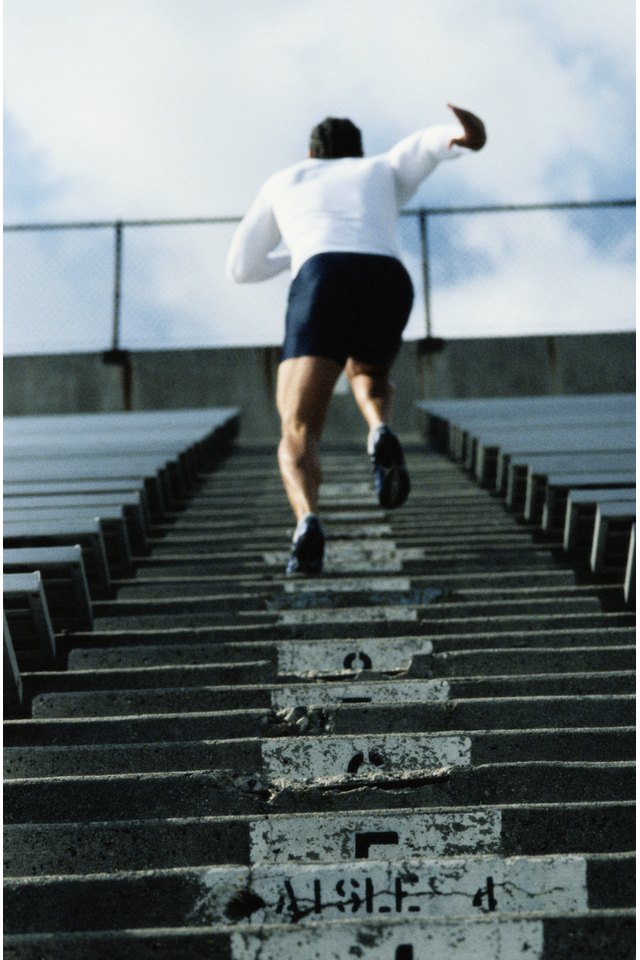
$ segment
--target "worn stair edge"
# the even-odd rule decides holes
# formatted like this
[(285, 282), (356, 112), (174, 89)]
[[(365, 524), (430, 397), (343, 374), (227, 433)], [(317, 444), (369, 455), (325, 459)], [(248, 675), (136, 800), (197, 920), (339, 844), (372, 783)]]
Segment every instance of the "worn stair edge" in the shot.
[(410, 774), (331, 778), (310, 783), (284, 781), (268, 783), (255, 776), (238, 774), (232, 770), (117, 775), (13, 780), (5, 785), (5, 823), (91, 821), (98, 819), (128, 819), (134, 809), (142, 819), (183, 816), (280, 813), (379, 808), (382, 801), (392, 810), (414, 802), (417, 807), (490, 805), (531, 802), (540, 803), (578, 802), (587, 797), (593, 802), (632, 800), (635, 796), (634, 764), (627, 762), (602, 763), (539, 761), (431, 769)]
[[(524, 804), (499, 807), (408, 809), (305, 815), (272, 815), (267, 818), (228, 816), (49, 824), (20, 824), (5, 826), (5, 877), (97, 873), (185, 866), (233, 864), (311, 862), (349, 862), (383, 852), (389, 860), (418, 855), (443, 856), (490, 852), (505, 856), (573, 853), (622, 852), (635, 848), (635, 807), (633, 802), (581, 803), (567, 804)], [(376, 846), (377, 838), (384, 838), (385, 846)]]
[(635, 916), (632, 910), (609, 910), (548, 916), (541, 914), (526, 918), (507, 916), (454, 920), (434, 919), (430, 921), (385, 920), (320, 922), (300, 937), (267, 925), (258, 932), (239, 926), (234, 933), (214, 928), (208, 930), (185, 928), (93, 932), (72, 934), (41, 934), (5, 937), (5, 960), (115, 960), (175, 960), (178, 956), (187, 960), (288, 960), (343, 960), (349, 952), (358, 951), (364, 960), (386, 960), (405, 945), (417, 944), (436, 950), (438, 960), (513, 960), (513, 940), (527, 941), (529, 960), (567, 960), (568, 949), (573, 960), (635, 960)]

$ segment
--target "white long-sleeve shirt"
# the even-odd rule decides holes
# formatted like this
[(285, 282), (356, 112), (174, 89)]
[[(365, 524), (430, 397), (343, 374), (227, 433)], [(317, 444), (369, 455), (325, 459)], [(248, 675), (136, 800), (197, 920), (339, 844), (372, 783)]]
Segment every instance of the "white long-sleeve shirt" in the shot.
[(442, 124), (419, 131), (402, 140), (388, 152), (368, 158), (308, 159), (278, 172), (267, 180), (235, 232), (227, 260), (227, 275), (238, 283), (264, 281), (290, 267), (294, 277), (305, 261), (316, 254), (328, 252), (351, 252), (398, 256), (396, 225), (400, 209), (441, 161), (459, 156), (465, 149), (458, 146), (448, 147), (451, 140), (463, 136), (464, 130), (460, 124)]

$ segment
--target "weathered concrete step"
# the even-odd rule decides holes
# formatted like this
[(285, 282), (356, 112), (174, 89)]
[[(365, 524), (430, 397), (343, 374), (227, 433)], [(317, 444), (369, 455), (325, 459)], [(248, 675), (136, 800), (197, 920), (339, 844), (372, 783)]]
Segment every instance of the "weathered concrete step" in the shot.
[[(326, 527), (365, 522), (390, 522), (399, 530), (411, 530), (413, 520), (417, 527), (425, 530), (443, 528), (452, 523), (463, 505), (465, 517), (471, 525), (485, 525), (518, 533), (526, 531), (526, 527), (515, 523), (512, 515), (505, 510), (503, 502), (487, 497), (462, 496), (462, 488), (455, 488), (448, 492), (433, 490), (425, 496), (410, 499), (400, 512), (382, 509), (373, 491), (333, 497), (320, 496), (319, 513)], [(296, 526), (284, 494), (249, 491), (245, 498), (245, 513), (236, 499), (227, 498), (221, 491), (206, 498), (200, 495), (192, 499), (185, 509), (165, 514), (156, 526), (161, 530), (183, 530), (194, 521), (201, 521), (205, 527), (216, 526), (222, 534), (236, 527), (246, 530), (253, 526), (262, 531), (271, 532), (276, 536), (282, 535), (283, 528)]]
[[(171, 665), (156, 667), (138, 667), (121, 669), (31, 673), (22, 675), (27, 700), (40, 695), (55, 695), (72, 692), (93, 695), (103, 691), (122, 694), (129, 690), (206, 687), (216, 689), (220, 709), (233, 709), (242, 706), (280, 707), (294, 705), (295, 698), (301, 698), (302, 702), (335, 703), (373, 698), (378, 702), (407, 702), (415, 700), (447, 699), (450, 689), (449, 683), (418, 676), (412, 679), (360, 671), (356, 679), (343, 678), (342, 682), (303, 683), (291, 684), (277, 675), (275, 661), (267, 661), (269, 669), (265, 668), (264, 660), (259, 662), (258, 676), (250, 672), (250, 664), (221, 664), (219, 668), (211, 664)], [(247, 668), (248, 676), (243, 680), (240, 671)], [(264, 667), (264, 678), (259, 679)]]
[[(438, 553), (447, 554), (458, 548), (470, 553), (482, 549), (495, 552), (499, 548), (511, 551), (538, 552), (542, 549), (533, 542), (529, 533), (514, 533), (512, 529), (469, 529), (459, 534), (460, 524), (458, 520), (458, 525), (438, 531), (427, 525), (423, 528), (417, 523), (408, 528), (406, 533), (386, 523), (355, 523), (348, 525), (323, 524), (329, 544), (337, 545), (367, 539), (378, 538), (384, 542), (394, 541), (400, 549), (423, 549)], [(167, 528), (164, 535), (149, 539), (149, 544), (155, 552), (161, 552), (157, 548), (172, 548), (176, 551), (196, 552), (203, 543), (209, 551), (213, 542), (220, 555), (235, 548), (238, 552), (254, 555), (258, 552), (281, 548), (284, 537), (293, 533), (293, 529), (283, 531), (283, 524), (272, 530), (264, 529), (243, 533), (240, 528), (220, 534), (213, 525), (208, 526), (195, 521), (192, 528), (185, 526)]]
[[(280, 709), (293, 706), (330, 705), (343, 702), (405, 702), (430, 699), (467, 699), (471, 698), (634, 694), (636, 687), (636, 672), (630, 670), (596, 673), (555, 673), (527, 675), (507, 675), (470, 677), (431, 681), (430, 686), (423, 685), (417, 697), (415, 680), (402, 680), (397, 674), (392, 681), (388, 676), (361, 670), (356, 683), (347, 678), (326, 680), (321, 684), (288, 682), (284, 677), (279, 684), (269, 684), (214, 687), (217, 710), (252, 708)], [(69, 689), (90, 690), (92, 673), (70, 672), (61, 674), (36, 674), (33, 684), (28, 683), (25, 701), (29, 714), (31, 699), (35, 692)], [(120, 690), (134, 687), (137, 678), (124, 671), (119, 673), (125, 680), (114, 685), (114, 689)], [(192, 673), (187, 679), (195, 679)], [(148, 668), (151, 674), (155, 668)]]
[(342, 639), (288, 640), (281, 641), (238, 639), (205, 628), (190, 630), (168, 630), (162, 634), (150, 630), (74, 635), (73, 646), (68, 652), (68, 670), (108, 669), (180, 664), (207, 664), (263, 659), (271, 659), (278, 663), (278, 672), (285, 675), (334, 674), (372, 669), (379, 671), (408, 670), (412, 659), (417, 655), (462, 650), (484, 650), (540, 648), (627, 646), (635, 643), (635, 630), (630, 628), (534, 631), (459, 634), (432, 638), (413, 634), (402, 637), (351, 636)]
[[(165, 742), (263, 737), (292, 737), (302, 733), (301, 717), (306, 715), (310, 722), (305, 728), (310, 733), (330, 732), (334, 734), (437, 733), (465, 730), (524, 730), (535, 728), (626, 727), (634, 724), (634, 699), (632, 695), (602, 696), (495, 698), (395, 705), (345, 704), (335, 707), (277, 710), (195, 711), (191, 691), (181, 701), (180, 691), (167, 691), (167, 699), (180, 706), (179, 712), (170, 712), (168, 702), (166, 712), (129, 714), (109, 717), (53, 718), (6, 721), (4, 735), (5, 746), (108, 743)], [(200, 701), (207, 699), (208, 691), (204, 690)]]
[[(328, 540), (325, 555), (325, 567), (327, 575), (350, 567), (365, 558), (370, 560), (369, 573), (375, 573), (377, 567), (394, 560), (415, 566), (418, 562), (423, 565), (425, 572), (445, 564), (447, 570), (468, 570), (476, 568), (478, 564), (488, 570), (535, 568), (552, 569), (557, 568), (557, 563), (546, 547), (506, 548), (498, 543), (460, 546), (445, 544), (437, 551), (426, 547), (422, 541), (412, 544), (397, 544), (395, 540), (381, 537), (374, 539), (359, 531), (351, 540)], [(170, 559), (188, 557), (210, 560), (212, 572), (226, 570), (241, 573), (286, 565), (289, 554), (290, 542), (283, 537), (280, 542), (274, 541), (270, 548), (257, 546), (240, 548), (232, 539), (226, 547), (217, 544), (214, 538), (192, 539), (181, 541), (175, 538), (150, 545), (156, 558)]]
[(567, 944), (571, 944), (571, 960), (614, 960), (635, 960), (635, 920), (633, 910), (591, 910), (581, 913), (544, 915), (539, 913), (534, 918), (496, 915), (451, 920), (442, 918), (422, 919), (409, 918), (328, 921), (291, 930), (278, 925), (265, 925), (258, 932), (239, 925), (232, 933), (218, 927), (135, 930), (13, 936), (5, 937), (5, 960), (115, 960), (210, 960), (214, 957), (218, 960), (340, 960), (351, 955), (370, 960), (429, 960), (509, 960), (526, 955), (531, 960), (567, 960)]
[(581, 647), (544, 647), (521, 649), (473, 650), (453, 651), (431, 655), (415, 655), (409, 671), (411, 676), (422, 677), (447, 677), (458, 678), (468, 676), (475, 677), (490, 676), (498, 672), (503, 675), (513, 674), (574, 673), (592, 671), (603, 672), (614, 671), (633, 671), (635, 666), (635, 649), (632, 645), (615, 647), (609, 645), (600, 647), (595, 646)]
[[(171, 577), (186, 578), (203, 578), (222, 587), (231, 584), (235, 587), (253, 583), (265, 584), (272, 589), (295, 590), (297, 581), (287, 580), (284, 575), (284, 568), (256, 568), (242, 572), (215, 571), (215, 559), (179, 555), (172, 558), (162, 558), (151, 556), (135, 559), (138, 576), (146, 580)], [(518, 571), (508, 570), (495, 571), (485, 570), (441, 573), (437, 571), (429, 571), (427, 586), (440, 586), (444, 583), (451, 588), (511, 587), (516, 588), (536, 585), (554, 588), (576, 585), (576, 573), (570, 569), (558, 567), (551, 570), (537, 568)], [(319, 584), (339, 585), (342, 581), (356, 578), (395, 575), (402, 575), (402, 562), (393, 558), (381, 571), (379, 564), (361, 563), (359, 568), (350, 573), (342, 570), (335, 576), (324, 575), (317, 580)], [(424, 582), (427, 578), (417, 571), (410, 579)]]
[[(298, 779), (312, 769), (323, 777), (346, 772), (352, 761), (362, 752), (362, 768), (368, 765), (367, 756), (376, 751), (376, 770), (409, 771), (411, 762), (421, 769), (433, 763), (455, 762), (474, 765), (493, 763), (553, 760), (596, 762), (634, 760), (635, 742), (633, 727), (617, 727), (570, 730), (543, 729), (490, 732), (482, 731), (451, 732), (446, 737), (411, 735), (400, 745), (395, 734), (355, 738), (346, 735), (340, 738), (326, 737), (317, 742), (289, 741), (285, 743), (251, 739), (61, 747), (11, 747), (4, 750), (5, 776), (7, 780), (72, 776), (92, 776), (109, 774), (232, 769), (239, 772)], [(397, 756), (402, 757), (407, 766), (402, 768)], [(318, 749), (327, 755), (318, 758)]]
[[(254, 706), (284, 705), (283, 696), (302, 698), (299, 702), (308, 703), (315, 695), (323, 703), (340, 702), (343, 698), (365, 697), (390, 700), (394, 697), (403, 700), (433, 698), (432, 686), (443, 691), (437, 695), (447, 699), (453, 689), (450, 684), (430, 684), (421, 682), (444, 677), (455, 680), (468, 677), (491, 684), (493, 676), (504, 681), (509, 675), (530, 679), (541, 675), (583, 678), (593, 671), (603, 680), (612, 673), (627, 673), (632, 680), (635, 663), (635, 650), (632, 646), (545, 648), (519, 650), (484, 649), (441, 654), (420, 654), (413, 657), (408, 671), (414, 682), (362, 669), (354, 680), (343, 677), (341, 681), (287, 685), (286, 691), (277, 683), (276, 660), (262, 661), (225, 664), (172, 664), (144, 667), (127, 665), (119, 668), (39, 672), (22, 674), (25, 697), (29, 703), (35, 695), (76, 691), (123, 691), (129, 689), (164, 688), (168, 686), (216, 686), (225, 702), (221, 707), (230, 708), (234, 689), (244, 699), (236, 705), (248, 705), (252, 693), (261, 701)], [(254, 685), (259, 678), (271, 681), (272, 686)], [(250, 663), (257, 665), (258, 677), (251, 673)], [(250, 673), (248, 679), (242, 679), (240, 673), (244, 669)], [(285, 683), (284, 677), (279, 677), (280, 685)]]
[[(536, 629), (549, 630), (555, 628), (591, 629), (633, 626), (634, 614), (627, 612), (560, 613), (541, 612), (536, 614), (450, 617), (431, 617), (429, 607), (413, 607), (408, 605), (359, 607), (340, 609), (327, 608), (286, 610), (275, 613), (268, 611), (233, 611), (217, 610), (214, 604), (204, 600), (186, 598), (180, 601), (148, 601), (140, 605), (134, 604), (129, 615), (94, 616), (95, 630), (142, 628), (215, 626), (218, 632), (241, 633), (247, 639), (258, 639), (266, 633), (274, 640), (304, 637), (393, 636), (414, 633), (432, 636), (467, 633), (506, 632)], [(135, 612), (146, 608), (147, 613)]]
[(266, 922), (297, 925), (344, 918), (345, 911), (395, 915), (412, 912), (425, 917), (475, 915), (479, 909), (508, 913), (563, 912), (634, 907), (633, 883), (634, 857), (625, 853), (502, 858), (491, 855), (438, 859), (416, 858), (396, 862), (374, 861), (345, 864), (289, 864), (285, 873), (280, 865), (188, 868), (78, 877), (13, 879), (6, 881), (4, 899), (8, 933), (92, 930), (102, 925), (116, 930), (144, 926), (199, 926), (245, 922), (260, 927)]
[[(456, 495), (455, 497), (429, 497), (430, 517), (426, 518), (424, 511), (415, 509), (410, 505), (399, 513), (381, 509), (373, 496), (370, 501), (358, 504), (333, 500), (322, 505), (321, 518), (326, 527), (347, 523), (391, 522), (395, 530), (412, 532), (416, 525), (430, 532), (454, 528), (455, 514), (464, 503), (465, 519), (472, 531), (478, 526), (490, 530), (524, 534), (526, 528), (515, 525), (512, 516), (492, 504), (474, 503), (471, 499)], [(164, 515), (162, 524), (157, 524), (156, 529), (182, 531), (187, 528), (198, 529), (198, 524), (215, 527), (222, 532), (255, 525), (262, 530), (272, 530), (275, 536), (282, 536), (282, 529), (293, 527), (291, 511), (281, 498), (278, 505), (271, 503), (264, 508), (242, 510), (225, 506), (217, 497), (208, 500), (194, 499), (183, 512)]]
[(440, 590), (446, 602), (462, 603), (533, 602), (573, 602), (596, 599), (602, 604), (615, 594), (615, 588), (607, 585), (577, 584), (573, 572), (558, 573), (558, 579), (545, 583), (546, 577), (533, 579), (532, 583), (522, 577), (517, 579), (500, 577), (494, 581), (478, 578), (470, 583), (460, 582), (459, 578), (448, 580), (440, 576), (410, 578), (401, 574), (352, 576), (332, 579), (327, 577), (300, 579), (275, 578), (267, 576), (261, 578), (199, 575), (165, 574), (158, 570), (154, 576), (140, 575), (134, 580), (111, 581), (120, 599), (168, 595), (206, 595), (255, 597), (257, 604), (263, 599), (276, 599), (284, 603), (288, 600), (292, 605), (313, 595), (330, 596), (334, 603), (343, 603), (345, 594), (351, 603), (355, 597), (368, 595), (372, 592), (385, 596), (396, 595), (403, 598), (424, 595), (427, 590)]
[(388, 606), (393, 605), (413, 605), (417, 607), (421, 616), (437, 619), (465, 618), (483, 616), (543, 616), (547, 614), (557, 614), (600, 613), (602, 608), (597, 596), (580, 595), (535, 597), (499, 597), (487, 596), (465, 599), (436, 587), (430, 587), (403, 591), (377, 590), (374, 585), (370, 590), (364, 589), (359, 592), (323, 592), (319, 590), (277, 593), (266, 599), (266, 608), (277, 611), (324, 608), (361, 607), (367, 604)]
[(601, 673), (556, 673), (522, 676), (472, 677), (449, 679), (449, 694), (451, 699), (467, 699), (477, 697), (507, 697), (599, 695), (631, 694), (636, 688), (636, 671), (620, 671)]
[(584, 594), (531, 597), (499, 597), (487, 596), (464, 600), (449, 594), (440, 587), (427, 587), (416, 589), (380, 589), (375, 582), (359, 591), (323, 591), (318, 589), (292, 592), (265, 591), (261, 593), (217, 592), (205, 583), (163, 583), (138, 585), (134, 582), (119, 590), (116, 601), (94, 602), (93, 611), (96, 618), (134, 614), (157, 607), (168, 612), (179, 610), (186, 606), (192, 609), (233, 612), (240, 611), (244, 614), (309, 609), (340, 610), (344, 608), (407, 606), (417, 607), (420, 616), (436, 619), (499, 615), (540, 616), (555, 614), (601, 613), (601, 605), (597, 596)]
[(177, 664), (152, 667), (130, 667), (123, 669), (24, 673), (23, 678), (26, 699), (30, 700), (41, 695), (86, 691), (89, 695), (104, 692), (122, 692), (128, 689), (144, 690), (154, 688), (206, 686), (216, 686), (225, 690), (235, 690), (237, 684), (241, 686), (260, 684), (256, 689), (261, 690), (264, 683), (277, 683), (277, 667), (273, 659), (261, 660), (247, 660), (243, 662), (190, 665)]
[(404, 807), (480, 806), (509, 804), (632, 801), (635, 797), (635, 768), (630, 762), (590, 763), (539, 761), (441, 769), (407, 777), (374, 776), (334, 778), (316, 783), (263, 784), (258, 778), (223, 770), (209, 771), (20, 780), (10, 781), (5, 785), (5, 823), (85, 822), (129, 819), (133, 811), (141, 819), (227, 815), (325, 812), (379, 809), (382, 804), (388, 810)]
[(278, 815), (256, 819), (232, 816), (54, 824), (17, 824), (4, 827), (4, 876), (19, 876), (97, 873), (228, 864), (319, 862), (346, 862), (383, 857), (392, 860), (424, 855), (438, 857), (493, 853), (502, 856), (532, 856), (567, 853), (609, 853), (633, 850), (635, 845), (634, 803), (579, 803), (470, 808), (406, 809), (308, 815)]

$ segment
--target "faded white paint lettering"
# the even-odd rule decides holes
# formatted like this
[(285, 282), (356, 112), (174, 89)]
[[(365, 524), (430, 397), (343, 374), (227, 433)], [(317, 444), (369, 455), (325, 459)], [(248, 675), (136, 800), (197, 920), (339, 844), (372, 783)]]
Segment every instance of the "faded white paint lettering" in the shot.
[(371, 591), (380, 591), (407, 592), (411, 590), (411, 580), (406, 577), (375, 577), (359, 579), (349, 578), (333, 579), (323, 578), (294, 580), (285, 582), (284, 587), (285, 593), (295, 594), (300, 593), (337, 593)]
[(406, 859), (412, 857), (438, 857), (498, 853), (501, 840), (501, 810), (478, 809), (452, 813), (391, 811), (387, 813), (275, 816), (253, 822), (250, 827), (252, 863), (324, 862), (331, 863), (360, 859), (387, 860)]
[(544, 948), (544, 928), (541, 920), (493, 920), (426, 922), (415, 919), (383, 923), (363, 922), (357, 923), (307, 926), (302, 928), (281, 930), (273, 927), (258, 934), (234, 932), (231, 937), (231, 960), (345, 960), (350, 957), (358, 957), (362, 960), (542, 960)]
[(471, 738), (462, 736), (434, 736), (430, 734), (382, 734), (380, 735), (303, 737), (267, 740), (262, 745), (262, 757), (265, 774), (269, 779), (290, 781), (352, 775), (408, 773), (446, 766), (470, 765)]
[(446, 680), (430, 680), (370, 682), (360, 681), (349, 683), (303, 684), (279, 687), (271, 693), (271, 704), (274, 709), (281, 709), (289, 707), (333, 705), (342, 703), (369, 702), (376, 704), (389, 704), (415, 702), (421, 703), (447, 700), (449, 696), (450, 686)]
[(289, 641), (278, 645), (278, 672), (282, 675), (335, 674), (345, 671), (351, 673), (369, 669), (377, 671), (407, 670), (413, 656), (419, 654), (424, 655), (433, 653), (433, 645), (431, 641), (422, 637), (407, 637), (399, 639), (379, 638), (363, 638), (334, 641), (329, 640), (309, 641)]
[(407, 622), (417, 622), (418, 617), (417, 608), (406, 605), (389, 606), (358, 607), (350, 608), (324, 608), (292, 610), (283, 611), (278, 615), (277, 625), (285, 625), (331, 623), (354, 623), (390, 621)]
[(508, 858), (485, 856), (438, 859), (424, 858), (391, 861), (365, 860), (342, 864), (290, 864), (285, 868), (281, 865), (258, 864), (244, 870), (245, 889), (238, 894), (238, 872), (237, 868), (217, 867), (202, 873), (200, 894), (188, 919), (190, 923), (243, 923), (259, 925), (266, 923), (300, 924), (305, 921), (402, 917), (451, 917), (540, 912), (567, 913), (587, 911), (588, 907), (586, 861), (582, 856), (563, 856)]

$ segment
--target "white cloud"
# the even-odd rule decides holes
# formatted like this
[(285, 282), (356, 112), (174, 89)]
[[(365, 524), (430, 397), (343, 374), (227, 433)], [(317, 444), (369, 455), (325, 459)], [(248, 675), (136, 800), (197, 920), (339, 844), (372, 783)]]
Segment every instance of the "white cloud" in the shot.
[(436, 334), (447, 338), (507, 335), (515, 331), (519, 334), (554, 334), (590, 331), (617, 331), (634, 329), (635, 275), (632, 253), (623, 239), (619, 241), (619, 249), (611, 253), (617, 242), (613, 238), (610, 246), (597, 250), (584, 234), (577, 232), (565, 214), (545, 212), (532, 214), (510, 214), (488, 223), (486, 217), (464, 217), (466, 223), (459, 228), (458, 241), (462, 251), (480, 252), (491, 261), (491, 266), (481, 275), (453, 285), (436, 288), (433, 300)]
[[(23, 160), (36, 157), (32, 195), (12, 190), (12, 170), (7, 170), (7, 206), (13, 220), (212, 216), (242, 213), (267, 175), (304, 155), (309, 128), (328, 113), (351, 116), (363, 129), (367, 152), (381, 151), (415, 128), (447, 118), (447, 100), (475, 109), (487, 122), (490, 143), (482, 153), (443, 167), (422, 189), (415, 201), (441, 205), (473, 202), (529, 202), (631, 193), (628, 171), (633, 163), (633, 0), (604, 5), (598, 0), (482, 0), (378, 0), (207, 0), (5, 0), (5, 91), (7, 112), (24, 139)], [(149, 301), (167, 318), (180, 288), (183, 307), (204, 318), (206, 298), (215, 294), (217, 306), (247, 302), (249, 315), (282, 315), (282, 284), (246, 292), (196, 284), (184, 260), (166, 275), (155, 264), (172, 262), (174, 247), (158, 235), (156, 257), (148, 269), (154, 278)], [(205, 258), (204, 271), (216, 269), (194, 240), (194, 267)], [(177, 336), (169, 320), (157, 321), (156, 336)], [(232, 338), (235, 325), (216, 326), (216, 337)], [(280, 335), (281, 322), (273, 323), (272, 340)], [(256, 325), (256, 337), (265, 336), (262, 321)], [(211, 257), (221, 255), (213, 243)]]

